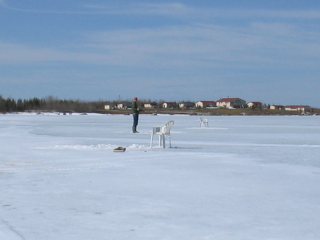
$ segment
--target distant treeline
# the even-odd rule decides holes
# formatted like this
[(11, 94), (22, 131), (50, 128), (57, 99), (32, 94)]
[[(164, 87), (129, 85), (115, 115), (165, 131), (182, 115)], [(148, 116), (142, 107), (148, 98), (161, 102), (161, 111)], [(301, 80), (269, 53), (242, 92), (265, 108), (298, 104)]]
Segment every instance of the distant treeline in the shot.
[(3, 98), (0, 94), (0, 112), (4, 113), (5, 112), (14, 112), (37, 111), (47, 111), (70, 112), (95, 112), (100, 110), (104, 108), (105, 101), (92, 101), (68, 100), (61, 100), (54, 97), (48, 97), (40, 99), (41, 98), (23, 99), (18, 99), (18, 100), (11, 98)]

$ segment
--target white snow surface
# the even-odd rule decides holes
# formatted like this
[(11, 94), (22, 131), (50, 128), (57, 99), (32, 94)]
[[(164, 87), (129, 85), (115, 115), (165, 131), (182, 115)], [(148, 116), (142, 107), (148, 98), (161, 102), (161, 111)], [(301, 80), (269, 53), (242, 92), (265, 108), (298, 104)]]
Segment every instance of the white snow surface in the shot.
[[(132, 115), (69, 115), (45, 114), (41, 115), (7, 114), (0, 117), (0, 240), (176, 240), (320, 240), (320, 118), (316, 116), (208, 116), (209, 128), (200, 128), (198, 116), (160, 115), (141, 115), (137, 134), (131, 133)], [(171, 133), (172, 148), (163, 148), (149, 147), (152, 126), (161, 125), (170, 120), (176, 121)], [(122, 153), (116, 153), (112, 150), (120, 145), (128, 149)]]

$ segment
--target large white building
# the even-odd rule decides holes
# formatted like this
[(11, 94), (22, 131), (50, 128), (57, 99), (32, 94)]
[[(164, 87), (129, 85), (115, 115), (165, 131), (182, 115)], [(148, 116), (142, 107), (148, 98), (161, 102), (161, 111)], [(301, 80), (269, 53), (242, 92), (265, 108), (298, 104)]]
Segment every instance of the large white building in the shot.
[(310, 109), (310, 106), (304, 105), (288, 105), (290, 106), (285, 106), (285, 110), (290, 111), (300, 111), (305, 112), (310, 111), (311, 107)]

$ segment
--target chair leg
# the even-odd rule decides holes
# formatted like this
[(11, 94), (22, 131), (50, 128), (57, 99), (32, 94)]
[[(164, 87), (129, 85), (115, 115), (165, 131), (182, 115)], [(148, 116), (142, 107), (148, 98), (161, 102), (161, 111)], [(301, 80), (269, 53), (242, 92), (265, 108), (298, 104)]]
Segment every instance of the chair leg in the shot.
[(161, 147), (162, 139), (162, 135), (159, 135), (159, 147)]
[(153, 136), (155, 135), (151, 134), (150, 148), (152, 148), (153, 142)]

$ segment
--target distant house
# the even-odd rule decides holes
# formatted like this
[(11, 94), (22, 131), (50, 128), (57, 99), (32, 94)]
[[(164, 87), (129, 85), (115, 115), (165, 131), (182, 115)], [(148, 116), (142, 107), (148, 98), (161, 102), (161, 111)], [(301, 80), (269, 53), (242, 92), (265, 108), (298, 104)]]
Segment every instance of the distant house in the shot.
[(271, 105), (270, 108), (272, 110), (284, 110), (285, 107), (282, 105)]
[(162, 105), (163, 108), (176, 108), (177, 106), (178, 105), (174, 102), (164, 102)]
[(205, 108), (212, 107), (216, 107), (216, 101), (199, 101), (195, 103), (195, 106), (198, 108)]
[(179, 104), (179, 108), (183, 109), (190, 108), (194, 107), (196, 105), (192, 102), (180, 102)]
[(131, 109), (131, 105), (133, 105), (129, 102), (125, 102), (121, 103), (118, 103), (117, 106), (118, 109)]
[(144, 103), (144, 108), (156, 108), (157, 107), (157, 103), (153, 102), (151, 103)]
[(239, 98), (222, 98), (216, 102), (217, 107), (226, 108), (242, 108), (246, 106), (246, 101)]
[(289, 106), (285, 106), (285, 110), (290, 111), (298, 111), (307, 112), (311, 110), (310, 106), (306, 105), (287, 105)]
[(246, 105), (250, 108), (262, 108), (262, 103), (260, 102), (250, 102)]
[(112, 110), (116, 109), (116, 105), (112, 104), (106, 104), (104, 107), (105, 110)]

